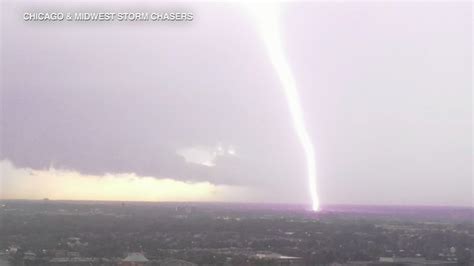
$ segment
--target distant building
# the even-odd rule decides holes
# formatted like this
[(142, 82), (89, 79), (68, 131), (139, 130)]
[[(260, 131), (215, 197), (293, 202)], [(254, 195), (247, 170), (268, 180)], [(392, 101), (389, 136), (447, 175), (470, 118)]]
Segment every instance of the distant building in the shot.
[(51, 257), (58, 258), (75, 258), (80, 257), (80, 252), (76, 251), (70, 251), (63, 249), (53, 249), (55, 250), (51, 250), (48, 252)]
[(34, 252), (30, 251), (28, 251), (24, 253), (24, 259), (27, 260), (35, 260), (37, 256)]
[(184, 206), (176, 206), (175, 211), (180, 214), (192, 214), (196, 212), (197, 210), (196, 206), (190, 206), (186, 205)]
[(61, 266), (65, 265), (70, 266), (84, 266), (97, 265), (101, 264), (101, 260), (97, 258), (70, 258), (64, 257), (62, 258), (54, 258), (49, 261), (51, 263), (48, 265), (57, 266)]
[(350, 261), (343, 265), (352, 266), (356, 265), (359, 266), (386, 266), (390, 265), (403, 266), (420, 266), (429, 265), (446, 266), (450, 266), (457, 265), (457, 262), (447, 261), (427, 260), (422, 257), (380, 257), (378, 261)]
[(65, 250), (53, 250), (52, 252), (54, 257), (57, 258), (63, 258), (67, 257), (67, 251)]
[(80, 257), (80, 253), (79, 252), (71, 251), (67, 251), (66, 254), (67, 257), (72, 257), (70, 258), (75, 257)]
[(8, 248), (8, 253), (11, 255), (13, 255), (17, 253), (19, 249), (19, 247), (15, 245), (13, 245)]
[(251, 258), (258, 261), (265, 261), (266, 263), (270, 263), (271, 265), (284, 266), (295, 266), (304, 265), (302, 258), (299, 257), (285, 256), (275, 253), (258, 253), (251, 257)]
[(385, 263), (386, 263), (398, 265), (411, 265), (415, 266), (420, 265), (451, 265), (456, 264), (458, 263), (448, 261), (426, 260), (425, 258), (421, 257), (380, 257), (378, 262)]
[(138, 252), (133, 252), (135, 253), (129, 253), (127, 257), (122, 260), (119, 264), (121, 266), (142, 266), (147, 265), (147, 264), (149, 261), (143, 254)]
[(89, 243), (85, 243), (81, 242), (80, 238), (76, 237), (69, 237), (66, 244), (70, 248), (78, 248), (89, 245), (87, 244)]

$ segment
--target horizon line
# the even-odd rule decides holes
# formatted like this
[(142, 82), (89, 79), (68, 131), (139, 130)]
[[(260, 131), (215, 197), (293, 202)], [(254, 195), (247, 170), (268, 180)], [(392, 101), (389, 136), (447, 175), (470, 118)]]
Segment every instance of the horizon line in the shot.
[[(304, 203), (295, 203), (273, 202), (256, 202), (220, 201), (171, 201), (163, 200), (159, 201), (129, 200), (105, 200), (83, 199), (58, 199), (44, 198), (38, 199), (16, 198), (0, 198), (0, 201), (41, 201), (70, 202), (80, 202), (103, 203), (121, 202), (138, 203), (144, 203), (151, 204), (155, 203), (170, 204), (227, 204), (234, 205), (238, 204), (245, 205), (266, 205), (295, 206), (305, 207), (305, 209), (311, 209), (310, 204)], [(399, 207), (416, 208), (461, 208), (474, 209), (474, 205), (455, 205), (443, 204), (439, 205), (427, 204), (381, 204), (377, 203), (373, 204), (365, 203), (331, 203), (327, 204), (321, 204), (321, 209), (324, 210), (324, 207), (384, 207), (395, 208)]]

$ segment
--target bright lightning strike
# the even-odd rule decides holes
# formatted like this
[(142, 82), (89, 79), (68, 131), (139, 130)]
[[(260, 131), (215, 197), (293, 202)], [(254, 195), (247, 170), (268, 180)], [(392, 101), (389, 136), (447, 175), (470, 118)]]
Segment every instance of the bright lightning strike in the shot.
[(295, 129), (296, 133), (303, 148), (306, 157), (309, 188), (312, 201), (312, 208), (314, 212), (320, 209), (316, 183), (316, 166), (314, 149), (305, 125), (303, 112), (295, 82), (288, 64), (285, 57), (278, 29), (278, 14), (279, 12), (277, 4), (266, 4), (248, 5), (258, 21), (261, 33), (267, 49), (271, 61), (280, 79), (288, 102), (289, 108)]

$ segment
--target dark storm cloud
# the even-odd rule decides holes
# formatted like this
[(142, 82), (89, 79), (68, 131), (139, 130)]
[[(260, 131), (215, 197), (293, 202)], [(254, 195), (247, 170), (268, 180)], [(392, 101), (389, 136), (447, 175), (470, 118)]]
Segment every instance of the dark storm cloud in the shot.
[[(3, 85), (3, 139), (2, 158), (10, 160), (18, 167), (46, 168), (50, 166), (78, 171), (85, 174), (95, 174), (132, 172), (142, 176), (166, 177), (189, 181), (208, 181), (218, 184), (239, 184), (252, 185), (273, 182), (273, 178), (293, 172), (268, 162), (275, 161), (281, 166), (292, 166), (285, 162), (288, 155), (288, 138), (291, 146), (293, 135), (286, 112), (286, 106), (273, 71), (261, 49), (258, 37), (247, 17), (238, 9), (202, 10), (196, 22), (184, 25), (73, 25), (29, 24), (18, 20), (18, 12), (10, 12), (5, 20), (3, 53), (5, 78)], [(219, 142), (235, 146), (239, 156), (219, 159), (219, 163), (213, 168), (185, 162), (184, 158), (176, 154), (176, 150), (196, 145), (215, 146)], [(226, 18), (225, 27), (209, 19), (219, 15)], [(238, 22), (238, 27), (227, 27)]]

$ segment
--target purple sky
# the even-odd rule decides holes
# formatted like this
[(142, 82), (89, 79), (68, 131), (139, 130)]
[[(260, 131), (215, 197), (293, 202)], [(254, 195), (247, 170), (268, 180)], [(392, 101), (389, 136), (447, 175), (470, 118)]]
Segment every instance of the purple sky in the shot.
[[(304, 155), (295, 134), (280, 83), (269, 60), (255, 22), (242, 6), (235, 4), (128, 5), (113, 8), (111, 3), (101, 5), (51, 4), (46, 7), (13, 1), (2, 1), (1, 160), (11, 162), (16, 168), (47, 169), (51, 166), (90, 175), (134, 173), (138, 175), (258, 189), (271, 201), (308, 202)], [(472, 168), (472, 97), (471, 4), (467, 2), (449, 3), (316, 2), (283, 5), (280, 20), (282, 41), (301, 96), (307, 126), (317, 153), (319, 191), (322, 203), (472, 205), (473, 195)], [(22, 13), (36, 9), (61, 11), (138, 10), (152, 11), (179, 8), (195, 12), (195, 21), (188, 23), (38, 23), (22, 21)], [(1, 178), (13, 183), (15, 177), (4, 173)]]

